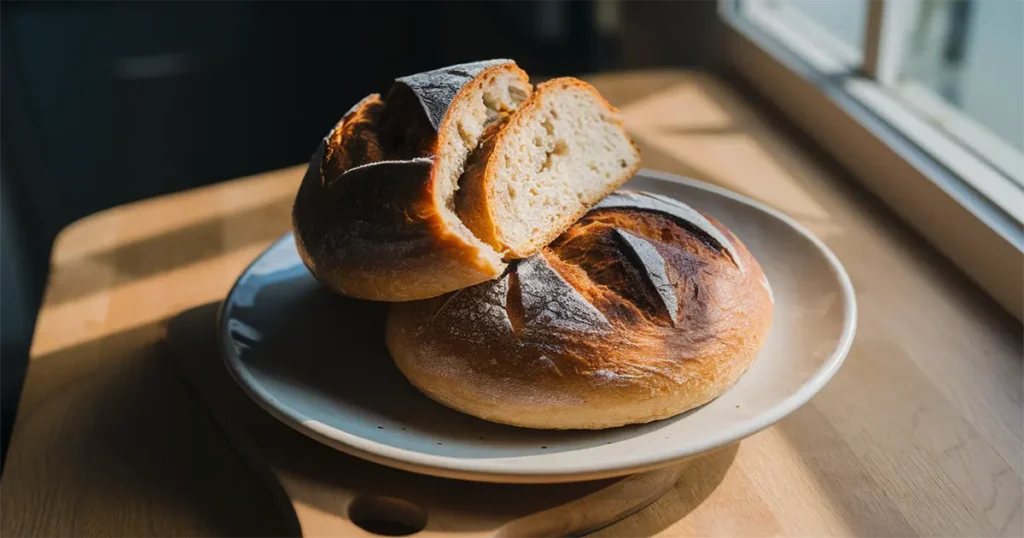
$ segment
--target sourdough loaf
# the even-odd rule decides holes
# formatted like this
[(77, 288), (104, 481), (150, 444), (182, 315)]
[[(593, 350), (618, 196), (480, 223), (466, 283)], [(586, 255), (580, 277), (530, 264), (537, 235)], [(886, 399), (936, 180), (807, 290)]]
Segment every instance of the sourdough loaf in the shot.
[(512, 264), (500, 278), (433, 299), (391, 305), (385, 339), (396, 365), (415, 386), (432, 398), (455, 409), (492, 421), (533, 428), (596, 429), (667, 418), (708, 402), (729, 388), (750, 365), (770, 329), (773, 299), (762, 269), (743, 244), (721, 224), (674, 199), (645, 193), (614, 192), (538, 254)]

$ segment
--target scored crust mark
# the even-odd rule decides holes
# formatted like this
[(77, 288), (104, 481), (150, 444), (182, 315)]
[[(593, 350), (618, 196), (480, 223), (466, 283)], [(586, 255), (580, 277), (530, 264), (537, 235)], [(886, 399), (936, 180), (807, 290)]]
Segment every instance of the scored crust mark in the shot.
[(679, 301), (675, 287), (670, 280), (666, 267), (666, 262), (654, 245), (644, 239), (635, 236), (620, 229), (615, 229), (613, 233), (633, 256), (643, 269), (642, 273), (646, 276), (648, 281), (654, 288), (663, 305), (672, 321), (673, 326), (678, 324)]
[[(428, 173), (432, 165), (431, 159), (421, 158), (405, 161), (381, 161), (359, 165), (348, 170), (324, 191), (323, 201), (332, 204), (316, 214), (321, 218), (329, 211), (347, 214), (352, 221), (349, 226), (333, 228), (322, 228), (324, 232), (316, 234), (324, 250), (320, 255), (321, 259), (347, 260), (359, 256), (371, 260), (412, 255), (423, 246), (417, 241), (417, 224), (407, 217), (410, 208), (415, 208), (417, 179)], [(360, 202), (374, 196), (382, 183), (400, 187), (387, 204), (366, 204)], [(377, 238), (389, 238), (385, 242)]]
[(743, 267), (739, 253), (734, 243), (705, 217), (688, 205), (672, 198), (644, 192), (626, 191), (618, 191), (613, 193), (596, 205), (594, 209), (610, 209), (614, 208), (629, 209), (641, 209), (662, 213), (679, 220), (693, 231), (699, 234), (715, 248), (724, 251), (735, 265), (743, 272)]
[(345, 173), (359, 171), (362, 169), (378, 166), (398, 165), (409, 164), (424, 164), (431, 163), (434, 159), (431, 157), (419, 157), (419, 158), (396, 160), (385, 160), (366, 163), (351, 167)]
[(448, 297), (430, 320), (430, 324), (440, 324), (448, 329), (455, 336), (470, 342), (485, 344), (496, 338), (507, 337), (513, 334), (513, 327), (507, 311), (507, 300), (509, 284), (509, 277), (507, 273), (502, 278), (485, 282), (478, 285), (460, 290)]
[(524, 329), (533, 329), (546, 330), (552, 328), (557, 330), (587, 333), (603, 332), (610, 328), (610, 324), (604, 314), (559, 274), (548, 262), (542, 253), (520, 261), (515, 269), (518, 273), (524, 319)]
[(430, 323), (432, 323), (445, 312), (449, 310), (449, 307), (453, 301), (466, 292), (466, 290), (472, 288), (463, 288), (452, 293), (446, 297), (430, 319)]
[[(622, 245), (622, 240), (615, 235), (615, 231), (622, 223), (599, 220), (590, 215), (578, 222), (546, 249), (562, 263), (579, 271), (578, 275), (598, 290), (607, 290), (611, 295), (601, 294), (608, 298), (617, 297), (611, 301), (599, 300), (602, 312), (611, 319), (625, 324), (650, 322), (660, 325), (670, 326), (674, 323), (667, 313), (663, 302), (650, 282), (650, 277), (645, 274), (649, 271)], [(569, 281), (580, 285), (577, 278), (567, 275)], [(646, 237), (646, 233), (630, 230)], [(559, 267), (558, 271), (565, 271), (568, 267)], [(673, 221), (669, 221), (671, 226), (677, 227)]]
[(508, 271), (507, 273), (509, 282), (506, 303), (506, 314), (510, 321), (513, 333), (518, 336), (521, 332), (523, 328), (525, 315), (523, 307), (522, 294), (519, 277), (515, 271)]

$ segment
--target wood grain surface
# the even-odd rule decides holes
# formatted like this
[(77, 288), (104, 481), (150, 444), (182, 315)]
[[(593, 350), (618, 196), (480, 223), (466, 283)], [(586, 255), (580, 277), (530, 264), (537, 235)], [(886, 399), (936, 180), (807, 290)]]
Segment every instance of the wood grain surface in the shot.
[[(812, 402), (777, 425), (687, 470), (672, 490), (649, 507), (595, 534), (599, 536), (947, 536), (1020, 536), (1024, 531), (1024, 368), (1021, 326), (873, 200), (812, 151), (812, 142), (793, 134), (717, 78), (679, 70), (600, 75), (589, 79), (621, 111), (642, 152), (645, 166), (717, 183), (785, 211), (821, 237), (845, 264), (858, 293), (858, 336), (842, 370)], [(171, 364), (166, 337), (168, 320), (191, 308), (220, 301), (244, 266), (289, 226), (289, 208), (303, 168), (296, 167), (116, 208), (81, 220), (63, 231), (55, 244), (49, 285), (36, 329), (28, 375), (0, 488), (1, 535), (282, 535), (295, 533), (294, 520), (280, 510), (279, 497), (249, 470)]]

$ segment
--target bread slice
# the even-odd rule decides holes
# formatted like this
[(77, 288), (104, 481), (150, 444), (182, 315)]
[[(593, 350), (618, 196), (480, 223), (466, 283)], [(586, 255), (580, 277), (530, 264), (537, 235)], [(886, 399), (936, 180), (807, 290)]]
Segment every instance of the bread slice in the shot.
[(509, 259), (523, 258), (534, 254), (553, 240), (597, 203), (628, 180), (639, 168), (640, 156), (624, 129), (615, 109), (590, 85), (576, 78), (557, 78), (538, 85), (532, 97), (513, 114), (505, 125), (495, 125), (485, 133), (481, 145), (470, 157), (457, 194), (456, 209), (459, 217), (474, 234)]

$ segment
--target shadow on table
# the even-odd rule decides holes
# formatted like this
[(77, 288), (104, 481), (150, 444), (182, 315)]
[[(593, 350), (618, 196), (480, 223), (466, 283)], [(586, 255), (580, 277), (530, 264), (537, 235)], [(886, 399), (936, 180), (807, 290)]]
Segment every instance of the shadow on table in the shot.
[(241, 461), (180, 378), (171, 363), (166, 360), (163, 323), (153, 323), (40, 356), (32, 361), (30, 383), (46, 383), (45, 399), (32, 400), (37, 391), (26, 391), (14, 433), (0, 496), (3, 536), (47, 535), (79, 536), (93, 534), (130, 536), (163, 535), (215, 536), (279, 536), (299, 534)]
[(722, 483), (735, 460), (739, 447), (738, 442), (695, 458), (683, 472), (674, 488), (648, 507), (652, 517), (627, 519), (612, 525), (596, 533), (596, 537), (637, 538), (651, 536), (661, 532), (684, 519), (701, 505)]
[(47, 305), (52, 306), (77, 299), (94, 292), (202, 262), (223, 253), (223, 244), (218, 240), (228, 224), (232, 231), (231, 245), (235, 249), (266, 242), (281, 235), (287, 230), (293, 199), (292, 192), (258, 205), (226, 213), (154, 234), (76, 259), (62, 263), (60, 274), (73, 276), (55, 285), (50, 283)]
[[(459, 531), (485, 530), (529, 510), (532, 502), (540, 507), (560, 504), (605, 487), (614, 480), (606, 480), (554, 485), (500, 485), (450, 480), (411, 473), (374, 464), (343, 454), (309, 439), (282, 424), (258, 407), (231, 378), (219, 356), (216, 338), (216, 316), (218, 305), (210, 304), (183, 313), (171, 321), (168, 334), (172, 357), (207, 404), (217, 401), (209, 410), (260, 476), (272, 478), (272, 487), (288, 491), (297, 502), (343, 517), (351, 496), (345, 497), (344, 491), (357, 491), (389, 496), (399, 496), (412, 502), (472, 512), (472, 517), (459, 518)], [(706, 498), (721, 482), (735, 457), (737, 444), (693, 460), (690, 466), (701, 468), (698, 474), (685, 470), (676, 488), (685, 490), (685, 494), (673, 496), (672, 502), (659, 501), (658, 518), (644, 518), (642, 528), (630, 528), (642, 534), (654, 533), (683, 518)], [(280, 482), (282, 478), (300, 486), (290, 487)], [(341, 494), (324, 493), (340, 489)]]

